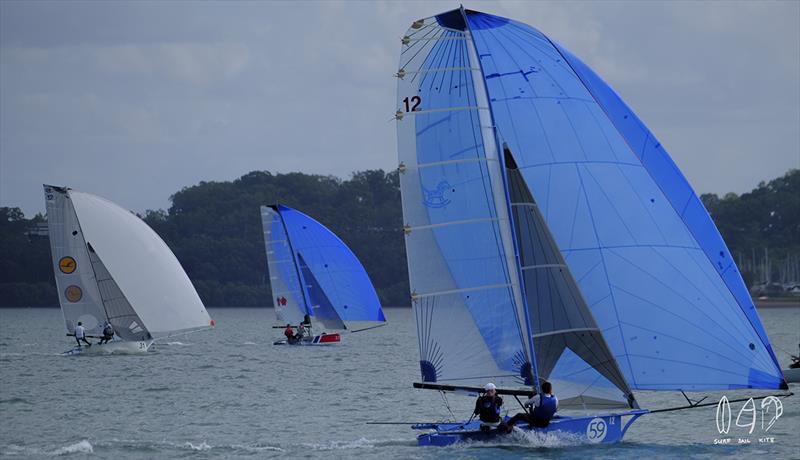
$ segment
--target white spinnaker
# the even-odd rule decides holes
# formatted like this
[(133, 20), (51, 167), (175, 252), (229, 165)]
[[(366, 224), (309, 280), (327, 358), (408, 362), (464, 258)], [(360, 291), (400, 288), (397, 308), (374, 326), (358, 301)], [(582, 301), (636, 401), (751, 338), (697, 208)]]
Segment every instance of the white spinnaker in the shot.
[(287, 235), (279, 213), (267, 206), (261, 206), (262, 223), (272, 294), (276, 315), (281, 324), (291, 324), (296, 325), (302, 322), (306, 311), (304, 297), (298, 278), (298, 273), (289, 243)]
[[(82, 322), (89, 335), (99, 334), (107, 317), (105, 312), (81, 229), (71, 201), (64, 190), (45, 185), (44, 189), (50, 242), (54, 273), (61, 307), (67, 331), (73, 334), (78, 321)], [(71, 294), (68, 299), (67, 292), (68, 288)], [(59, 266), (63, 260), (64, 267)]]
[(69, 194), (82, 229), (85, 241), (92, 246), (121, 290), (154, 338), (167, 336), (173, 333), (209, 327), (211, 320), (194, 287), (175, 256), (161, 238), (137, 216), (109, 201), (91, 194), (70, 190)]

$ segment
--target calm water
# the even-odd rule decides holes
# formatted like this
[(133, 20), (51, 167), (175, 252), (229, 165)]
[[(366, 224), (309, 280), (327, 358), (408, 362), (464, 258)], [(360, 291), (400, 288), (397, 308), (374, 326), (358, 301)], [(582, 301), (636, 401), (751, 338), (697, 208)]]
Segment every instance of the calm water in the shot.
[[(800, 395), (784, 400), (784, 413), (769, 432), (775, 443), (759, 443), (760, 422), (751, 436), (745, 428), (732, 427), (731, 435), (750, 438), (752, 445), (716, 445), (715, 407), (644, 416), (632, 426), (623, 444), (611, 446), (572, 446), (520, 435), (499, 446), (467, 446), (444, 448), (420, 448), (415, 445), (415, 433), (406, 426), (366, 425), (367, 421), (432, 421), (450, 417), (439, 393), (409, 388), (419, 376), (413, 319), (409, 309), (389, 309), (387, 327), (345, 337), (345, 343), (335, 347), (278, 347), (270, 344), (282, 331), (268, 328), (275, 322), (272, 309), (211, 309), (217, 328), (158, 345), (154, 352), (138, 356), (61, 357), (57, 354), (73, 346), (64, 335), (61, 314), (57, 309), (0, 309), (0, 456), (27, 458), (62, 456), (70, 458), (98, 457), (111, 458), (286, 458), (485, 458), (584, 457), (613, 458), (707, 458), (722, 455), (735, 455), (750, 458), (800, 458)], [(762, 309), (760, 313), (776, 348), (795, 352), (800, 336), (800, 308)], [(638, 393), (642, 407), (666, 407), (683, 404), (680, 394)], [(449, 395), (450, 408), (459, 417), (468, 417), (473, 402), (472, 397)], [(785, 352), (778, 351), (782, 363), (789, 361)], [(717, 401), (721, 394), (713, 394), (707, 401)], [(730, 399), (744, 395), (730, 391)], [(742, 403), (733, 403), (734, 415)]]

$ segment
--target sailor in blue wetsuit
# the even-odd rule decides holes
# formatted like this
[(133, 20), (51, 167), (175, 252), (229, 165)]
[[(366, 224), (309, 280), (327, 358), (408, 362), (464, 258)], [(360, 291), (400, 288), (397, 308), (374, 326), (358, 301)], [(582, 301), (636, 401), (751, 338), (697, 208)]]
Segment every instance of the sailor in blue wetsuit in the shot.
[(481, 430), (487, 431), (493, 427), (499, 425), (501, 421), (500, 412), (503, 401), (501, 397), (497, 395), (496, 386), (492, 383), (487, 383), (484, 388), (485, 393), (476, 400), (474, 414), (479, 416), (481, 423)]
[(544, 381), (541, 386), (541, 394), (535, 395), (524, 403), (525, 406), (533, 408), (530, 412), (521, 413), (514, 416), (505, 423), (505, 428), (507, 432), (511, 432), (514, 425), (520, 421), (526, 421), (531, 427), (542, 428), (547, 427), (558, 409), (558, 398), (552, 394), (552, 383)]

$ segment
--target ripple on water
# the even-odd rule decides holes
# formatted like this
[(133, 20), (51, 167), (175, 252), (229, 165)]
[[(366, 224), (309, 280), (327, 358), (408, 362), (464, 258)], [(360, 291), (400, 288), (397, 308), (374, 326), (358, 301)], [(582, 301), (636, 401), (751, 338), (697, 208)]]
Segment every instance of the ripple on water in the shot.
[(12, 398), (4, 399), (0, 399), (0, 405), (32, 405), (33, 403), (23, 398), (13, 397)]

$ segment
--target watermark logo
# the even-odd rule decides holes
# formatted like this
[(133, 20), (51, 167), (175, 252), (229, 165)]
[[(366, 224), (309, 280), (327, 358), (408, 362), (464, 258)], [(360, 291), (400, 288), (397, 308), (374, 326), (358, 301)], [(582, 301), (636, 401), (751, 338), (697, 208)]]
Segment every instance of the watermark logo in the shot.
[[(747, 429), (747, 435), (752, 435), (757, 427), (761, 427), (757, 442), (762, 443), (774, 443), (774, 437), (760, 435), (768, 433), (783, 413), (782, 401), (774, 396), (768, 396), (761, 400), (760, 404), (756, 404), (754, 398), (749, 398), (739, 410), (735, 420), (735, 427)], [(736, 429), (732, 434), (733, 420), (733, 412), (730, 401), (723, 395), (716, 407), (716, 427), (720, 435), (736, 434)], [(713, 440), (715, 444), (750, 444), (752, 440), (748, 437), (727, 437)]]

